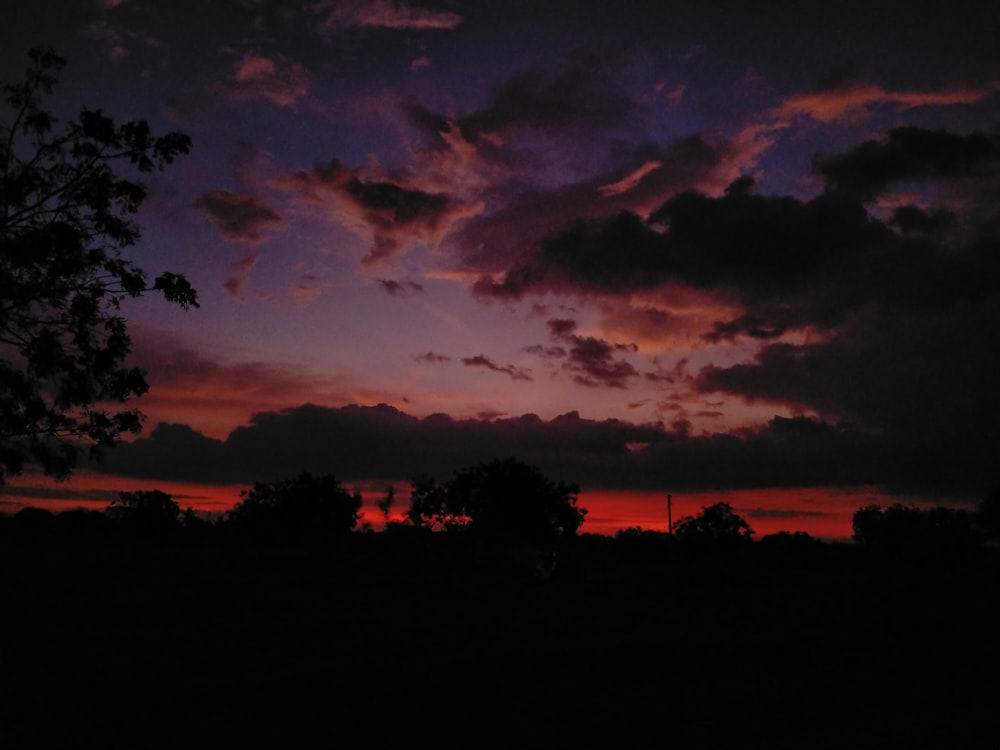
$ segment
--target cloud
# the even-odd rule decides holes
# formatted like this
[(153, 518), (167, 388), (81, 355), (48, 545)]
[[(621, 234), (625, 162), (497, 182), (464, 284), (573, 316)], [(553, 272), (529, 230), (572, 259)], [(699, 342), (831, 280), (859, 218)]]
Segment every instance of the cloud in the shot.
[(146, 371), (150, 389), (136, 404), (154, 425), (158, 420), (185, 421), (214, 436), (226, 435), (234, 425), (243, 424), (253, 412), (263, 409), (277, 409), (289, 403), (313, 400), (329, 403), (347, 403), (362, 396), (360, 385), (344, 378), (304, 372), (293, 365), (279, 362), (231, 361), (189, 347), (172, 334), (137, 326), (129, 326), (132, 342), (131, 364)]
[(301, 199), (314, 205), (328, 205), (332, 196), (336, 204), (336, 215), (350, 226), (367, 229), (373, 239), (373, 247), (363, 260), (367, 264), (374, 264), (391, 256), (411, 241), (420, 240), (435, 243), (454, 222), (475, 208), (441, 193), (433, 193), (405, 186), (389, 180), (366, 180), (355, 170), (349, 169), (336, 160), (318, 163), (309, 171), (302, 170), (281, 176), (275, 181), (279, 187), (292, 191)]
[(659, 169), (663, 166), (662, 162), (655, 160), (650, 160), (643, 163), (640, 167), (619, 180), (613, 183), (599, 187), (597, 192), (604, 197), (608, 197), (625, 193), (635, 189), (647, 175)]
[(215, 92), (234, 102), (265, 101), (282, 108), (292, 108), (308, 94), (312, 79), (310, 72), (301, 64), (272, 59), (261, 55), (253, 54), (245, 54), (234, 66), (232, 76), (214, 85)]
[(625, 360), (614, 358), (617, 351), (636, 351), (635, 345), (613, 344), (593, 337), (581, 336), (575, 333), (577, 326), (576, 322), (568, 319), (550, 319), (547, 323), (551, 337), (567, 347), (526, 347), (526, 351), (548, 358), (565, 358), (561, 366), (562, 370), (571, 374), (574, 382), (587, 387), (597, 387), (626, 388), (628, 381), (640, 375), (633, 365)]
[(697, 436), (683, 430), (611, 420), (588, 420), (573, 412), (546, 421), (533, 414), (504, 418), (491, 414), (479, 419), (454, 419), (441, 413), (419, 419), (386, 405), (331, 408), (309, 405), (258, 414), (223, 440), (212, 440), (180, 424), (159, 425), (150, 435), (109, 451), (103, 471), (120, 475), (205, 483), (232, 484), (288, 478), (302, 471), (332, 473), (344, 481), (403, 480), (425, 473), (443, 479), (459, 468), (499, 457), (515, 456), (537, 466), (549, 476), (579, 483), (585, 491), (605, 488), (675, 490), (860, 485), (883, 485), (914, 489), (925, 474), (934, 474), (939, 485), (968, 488), (970, 479), (948, 463), (951, 455), (919, 454), (919, 459), (931, 462), (915, 471), (909, 449), (881, 436), (812, 419), (777, 419), (757, 429)]
[[(926, 236), (904, 237), (897, 230), (898, 220), (879, 221), (857, 199), (828, 193), (808, 201), (782, 196), (758, 196), (736, 183), (719, 198), (688, 191), (671, 198), (645, 220), (625, 210), (607, 219), (579, 222), (544, 241), (537, 254), (528, 254), (498, 279), (482, 276), (473, 288), (481, 296), (517, 299), (547, 292), (588, 292), (618, 297), (629, 294), (660, 292), (673, 286), (714, 296), (717, 312), (736, 311), (734, 316), (715, 320), (702, 335), (709, 342), (731, 341), (744, 336), (763, 340), (779, 338), (790, 331), (831, 330), (858, 309), (875, 301), (906, 306), (953, 304), (961, 294), (985, 292), (975, 277), (992, 266), (983, 248), (960, 254), (949, 244), (928, 245)], [(653, 325), (670, 326), (669, 310), (653, 308), (645, 313)], [(695, 320), (705, 321), (705, 299)], [(913, 209), (902, 213), (911, 220), (918, 218)]]
[(422, 55), (413, 59), (410, 64), (410, 69), (413, 73), (423, 69), (431, 67), (431, 61), (429, 57), (425, 55)]
[(398, 281), (389, 279), (377, 279), (376, 281), (383, 290), (393, 296), (408, 296), (414, 293), (422, 293), (425, 291), (422, 285), (411, 280)]
[(539, 68), (528, 69), (513, 76), (495, 90), (489, 107), (459, 119), (458, 126), (464, 138), (473, 144), (486, 135), (510, 136), (512, 130), (530, 129), (542, 132), (569, 133), (584, 131), (590, 134), (604, 130), (620, 128), (640, 112), (640, 105), (627, 94), (622, 85), (622, 76), (631, 60), (631, 50), (626, 47), (613, 48), (578, 48), (570, 53), (563, 68), (553, 74)]
[(93, 21), (84, 31), (85, 36), (100, 41), (104, 46), (105, 56), (116, 62), (124, 60), (130, 56), (136, 45), (152, 49), (161, 49), (165, 46), (161, 41), (149, 35), (111, 23), (105, 20)]
[(807, 117), (820, 122), (832, 122), (851, 118), (858, 119), (868, 116), (873, 108), (880, 106), (891, 106), (902, 110), (925, 106), (970, 104), (991, 96), (1000, 90), (1000, 84), (995, 83), (979, 87), (959, 87), (934, 91), (888, 91), (880, 86), (848, 78), (812, 92), (790, 96), (772, 115), (777, 125), (786, 127), (793, 118)]
[[(1000, 147), (994, 135), (959, 134), (900, 127), (846, 152), (816, 159), (816, 170), (828, 188), (814, 198), (756, 194), (752, 179), (737, 180), (718, 196), (684, 190), (645, 215), (626, 209), (569, 223), (534, 244), (525, 243), (503, 273), (483, 274), (474, 288), (480, 296), (519, 299), (549, 293), (600, 296), (605, 327), (627, 340), (670, 340), (672, 325), (708, 346), (726, 346), (731, 357), (746, 356), (746, 361), (703, 366), (682, 382), (699, 393), (733, 395), (757, 406), (815, 415), (844, 428), (823, 438), (838, 444), (845, 433), (884, 452), (884, 472), (841, 445), (844, 455), (899, 483), (989, 487), (997, 482), (987, 452), (1000, 417), (1000, 402), (987, 374), (998, 372), (1000, 345), (1000, 231), (994, 200), (1000, 192)], [(618, 346), (603, 338), (580, 336), (572, 319), (550, 319), (550, 333), (565, 354), (537, 345), (526, 352), (560, 363), (580, 382), (624, 387), (638, 375)], [(678, 289), (698, 300), (696, 313), (678, 322), (670, 299)], [(868, 201), (904, 181), (921, 202), (918, 206), (901, 194), (873, 206)], [(612, 201), (636, 189), (627, 177), (606, 192)], [(717, 437), (711, 444), (725, 457), (729, 438)], [(659, 370), (645, 374), (665, 383), (674, 376)], [(637, 187), (664, 171), (647, 169)], [(785, 426), (775, 421), (768, 434), (772, 437)], [(715, 409), (701, 411), (705, 419), (719, 414)], [(673, 431), (687, 435), (682, 421)], [(683, 420), (697, 415), (685, 409)]]
[(435, 11), (415, 6), (408, 3), (389, 0), (327, 0), (317, 4), (313, 10), (323, 18), (321, 28), (326, 31), (348, 28), (361, 27), (401, 30), (407, 29), (422, 30), (450, 30), (458, 26), (462, 21), (462, 16), (457, 13), (446, 11)]
[[(589, 287), (593, 291), (618, 291), (634, 287), (652, 288), (663, 279), (661, 241), (645, 224), (645, 217), (670, 198), (694, 186), (721, 189), (720, 176), (731, 172), (728, 145), (713, 145), (699, 138), (686, 138), (673, 142), (665, 149), (652, 146), (641, 147), (625, 157), (622, 169), (546, 190), (519, 190), (503, 207), (468, 219), (454, 239), (463, 249), (463, 263), (483, 272), (475, 287), (476, 294), (487, 297), (521, 298), (529, 286), (538, 291), (575, 291)], [(567, 266), (559, 256), (580, 256), (567, 264), (581, 270), (566, 274)], [(587, 285), (588, 263), (594, 277), (608, 270), (607, 276)], [(654, 161), (662, 166), (643, 170), (643, 166)], [(642, 179), (632, 180), (641, 171)]]
[(430, 364), (437, 364), (450, 363), (453, 359), (448, 356), (430, 351), (416, 356), (413, 358), (418, 362)]
[(500, 366), (484, 355), (476, 355), (478, 356), (467, 358), (462, 358), (461, 363), (468, 367), (481, 367), (510, 376), (512, 380), (532, 381), (533, 379), (529, 373), (512, 365)]
[(242, 243), (255, 244), (263, 240), (263, 230), (281, 228), (285, 226), (284, 219), (260, 199), (252, 194), (225, 190), (214, 190), (203, 193), (194, 204), (205, 211), (219, 230), (227, 239)]
[(258, 262), (259, 256), (255, 254), (248, 254), (239, 261), (233, 264), (231, 274), (224, 283), (224, 287), (230, 295), (235, 298), (241, 298), (244, 285), (247, 275)]
[(996, 485), (996, 473), (989, 455), (1000, 414), (1000, 397), (990, 381), (1000, 364), (1000, 296), (994, 293), (991, 297), (950, 309), (915, 312), (872, 308), (823, 342), (802, 344), (776, 343), (765, 345), (750, 362), (729, 366), (707, 366), (696, 374), (695, 388), (704, 393), (725, 393), (753, 401), (810, 411), (878, 436), (893, 447), (900, 481), (927, 486), (954, 484), (983, 488)]
[(883, 192), (890, 183), (904, 181), (953, 180), (957, 178), (971, 178), (996, 177), (1000, 172), (1000, 137), (977, 132), (967, 135), (959, 135), (940, 130), (932, 131), (915, 127), (901, 127), (890, 130), (884, 139), (867, 141), (847, 153), (816, 158), (815, 170), (823, 176), (829, 188), (860, 193), (863, 197), (871, 198)]
[(770, 509), (758, 508), (749, 509), (745, 512), (748, 518), (753, 519), (793, 519), (813, 517), (820, 517), (828, 515), (828, 513), (817, 511), (806, 511), (795, 509), (786, 509), (782, 508)]
[(235, 430), (223, 441), (209, 439), (182, 425), (161, 425), (146, 437), (119, 446), (109, 453), (104, 470), (126, 476), (149, 476), (210, 483), (230, 483), (262, 481), (293, 475), (301, 471), (332, 472), (344, 481), (409, 478), (424, 472), (443, 477), (458, 468), (497, 457), (516, 455), (558, 475), (582, 466), (591, 467), (586, 476), (594, 479), (598, 465), (610, 469), (616, 460), (631, 455), (625, 443), (651, 442), (668, 438), (660, 428), (623, 423), (617, 420), (590, 421), (570, 412), (547, 422), (532, 414), (503, 419), (493, 413), (482, 419), (457, 420), (441, 413), (418, 419), (386, 405), (329, 408), (306, 404), (297, 408), (256, 414), (246, 426)]

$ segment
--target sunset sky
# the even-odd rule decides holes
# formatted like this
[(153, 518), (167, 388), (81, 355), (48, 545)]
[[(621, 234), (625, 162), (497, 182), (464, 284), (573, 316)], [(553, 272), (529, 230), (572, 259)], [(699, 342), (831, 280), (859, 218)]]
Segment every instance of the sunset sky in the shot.
[(729, 502), (757, 528), (849, 536), (851, 511), (865, 502), (971, 503), (1000, 484), (1000, 47), (996, 11), (983, 2), (707, 3), (341, 0), (279, 1), (36, 0), (5, 9), (0, 31), (0, 79), (19, 80), (32, 45), (49, 45), (69, 61), (52, 105), (69, 117), (82, 105), (191, 135), (193, 152), (152, 179), (133, 256), (144, 270), (183, 272), (198, 291), (201, 307), (186, 312), (149, 296), (127, 307), (135, 364), (147, 369), (151, 391), (136, 404), (148, 417), (143, 435), (64, 485), (15, 476), (3, 490), (4, 510), (45, 499), (68, 506), (138, 486), (167, 488), (185, 505), (220, 510), (252, 482), (327, 471), (374, 497), (392, 482), (401, 491), (421, 471), (446, 480), (456, 468), (514, 455), (582, 488), (581, 505), (592, 509), (582, 531), (665, 527), (664, 497), (672, 492), (683, 515), (717, 499)]

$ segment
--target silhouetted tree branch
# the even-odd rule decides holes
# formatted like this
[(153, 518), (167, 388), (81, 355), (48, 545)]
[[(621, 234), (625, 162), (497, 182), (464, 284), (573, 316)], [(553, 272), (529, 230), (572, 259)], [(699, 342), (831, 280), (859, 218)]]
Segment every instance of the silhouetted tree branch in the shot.
[(125, 432), (138, 432), (142, 415), (136, 410), (109, 411), (104, 405), (123, 402), (148, 390), (143, 371), (123, 365), (131, 347), (121, 310), (122, 301), (155, 291), (184, 308), (197, 305), (196, 293), (182, 275), (164, 272), (150, 282), (145, 272), (121, 253), (140, 239), (140, 229), (133, 218), (148, 194), (139, 176), (164, 167), (190, 150), (190, 138), (177, 132), (155, 137), (146, 122), (138, 119), (118, 125), (99, 110), (82, 109), (76, 119), (59, 126), (56, 116), (43, 107), (43, 98), (51, 94), (66, 62), (51, 50), (35, 49), (30, 52), (31, 65), (22, 83), (2, 85), (4, 119), (0, 121), (0, 300), (0, 476), (18, 473), (26, 460), (38, 461), (46, 473), (66, 477), (73, 469), (79, 448), (87, 445), (95, 455)]

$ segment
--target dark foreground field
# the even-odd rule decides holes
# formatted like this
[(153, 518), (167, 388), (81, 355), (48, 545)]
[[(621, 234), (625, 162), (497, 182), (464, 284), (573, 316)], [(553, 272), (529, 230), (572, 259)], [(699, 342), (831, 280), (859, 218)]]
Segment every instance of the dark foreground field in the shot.
[(555, 575), (541, 581), (519, 566), (483, 560), (469, 549), (401, 544), (381, 534), (358, 535), (339, 553), (236, 549), (76, 549), (15, 545), (2, 549), (2, 746), (155, 745), (215, 741), (287, 746), (381, 746), (401, 741), (449, 746), (774, 747), (827, 748), (886, 747), (998, 748), (998, 560), (990, 551), (945, 555), (890, 553), (844, 545), (770, 546), (759, 543), (742, 550), (681, 550), (653, 540), (581, 539), (561, 551)]

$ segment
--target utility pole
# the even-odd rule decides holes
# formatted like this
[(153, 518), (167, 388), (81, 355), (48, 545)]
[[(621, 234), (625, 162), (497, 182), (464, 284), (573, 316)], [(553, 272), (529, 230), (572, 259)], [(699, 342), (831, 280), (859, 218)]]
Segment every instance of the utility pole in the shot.
[(667, 502), (668, 520), (668, 532), (671, 536), (673, 534), (672, 513), (672, 496), (668, 494)]

